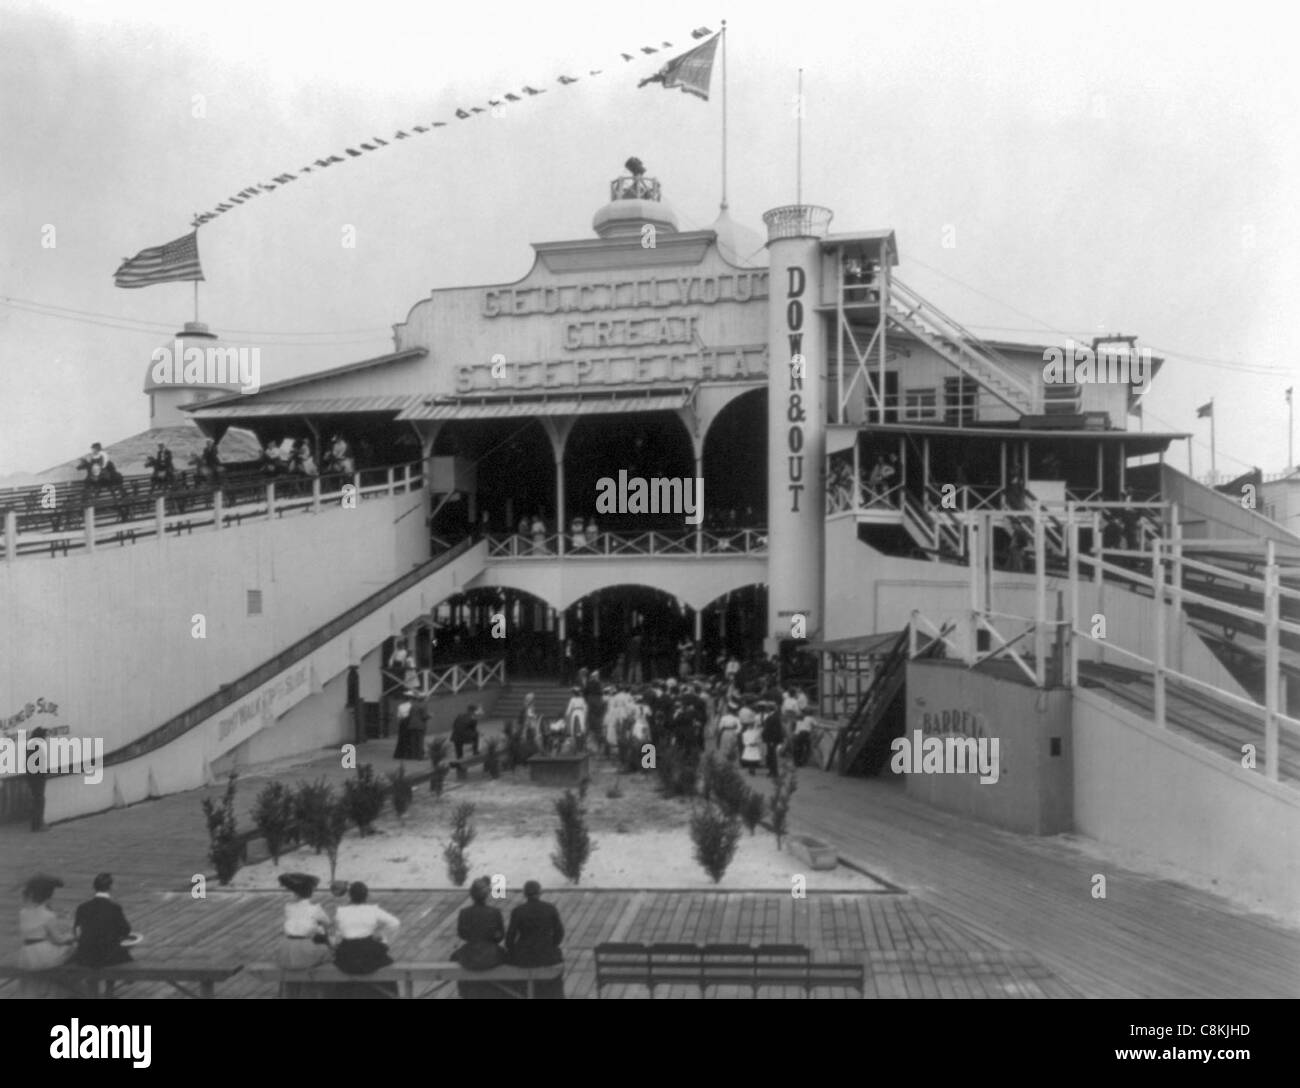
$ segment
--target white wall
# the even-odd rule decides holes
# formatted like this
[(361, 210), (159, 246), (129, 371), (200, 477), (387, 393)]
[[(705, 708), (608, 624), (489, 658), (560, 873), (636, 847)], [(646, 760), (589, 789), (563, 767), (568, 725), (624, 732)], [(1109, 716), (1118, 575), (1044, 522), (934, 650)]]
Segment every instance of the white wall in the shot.
[[(397, 519), (413, 507), (427, 506), (427, 496), (417, 493), (364, 500), (356, 509), (331, 508), (228, 528), (55, 558), (24, 558), (0, 565), (0, 718), (7, 718), (40, 696), (59, 705), (58, 719), (76, 736), (102, 736), (106, 752), (114, 750), (213, 693), (406, 572), (428, 556), (427, 531), (420, 511)], [(246, 592), (262, 590), (262, 616), (247, 616)], [(191, 637), (196, 614), (206, 618), (206, 639)]]
[(1158, 728), (1089, 690), (1076, 689), (1073, 719), (1074, 808), (1076, 830), (1095, 839), (1219, 882), (1224, 891), (1246, 895), (1260, 908), (1297, 918), (1300, 894), (1300, 791), (1267, 781), (1259, 770), (1247, 770), (1190, 740)]

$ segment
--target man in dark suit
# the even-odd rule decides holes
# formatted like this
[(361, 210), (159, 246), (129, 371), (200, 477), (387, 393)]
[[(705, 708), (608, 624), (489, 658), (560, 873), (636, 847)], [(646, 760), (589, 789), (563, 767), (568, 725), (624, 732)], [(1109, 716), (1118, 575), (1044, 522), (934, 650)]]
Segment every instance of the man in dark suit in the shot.
[(103, 967), (130, 961), (130, 952), (120, 944), (132, 932), (121, 907), (110, 898), (113, 877), (107, 873), (100, 873), (93, 880), (94, 897), (78, 906), (74, 918), (74, 934), (77, 939), (77, 948), (70, 962), (90, 967)]
[[(525, 902), (513, 909), (506, 937), (506, 952), (509, 963), (521, 967), (548, 966), (564, 962), (560, 947), (565, 931), (555, 905), (540, 900), (541, 888), (538, 882), (529, 880), (524, 886)], [(554, 980), (534, 983), (537, 998), (564, 998), (563, 977)]]

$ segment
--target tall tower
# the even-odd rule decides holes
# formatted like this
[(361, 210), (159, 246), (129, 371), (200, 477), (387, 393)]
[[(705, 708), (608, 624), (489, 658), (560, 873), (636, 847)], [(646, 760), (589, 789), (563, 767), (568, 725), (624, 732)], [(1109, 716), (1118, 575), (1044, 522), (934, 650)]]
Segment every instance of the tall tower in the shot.
[(811, 636), (822, 627), (824, 507), (823, 467), (826, 421), (824, 402), (826, 375), (824, 320), (817, 310), (821, 293), (821, 238), (825, 236), (832, 214), (827, 208), (795, 204), (765, 212), (770, 265), (769, 294), (769, 386), (768, 521), (769, 529), (767, 650), (773, 653), (782, 639)]

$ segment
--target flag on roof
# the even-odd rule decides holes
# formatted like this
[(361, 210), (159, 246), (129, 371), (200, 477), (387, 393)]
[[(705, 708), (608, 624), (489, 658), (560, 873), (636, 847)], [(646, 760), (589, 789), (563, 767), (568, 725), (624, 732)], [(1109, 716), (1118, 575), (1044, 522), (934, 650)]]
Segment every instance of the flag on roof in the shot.
[(718, 39), (717, 34), (700, 45), (679, 56), (668, 61), (656, 74), (641, 81), (637, 86), (642, 87), (649, 83), (656, 82), (662, 83), (665, 89), (678, 88), (707, 100), (709, 96), (709, 88)]
[(164, 245), (145, 249), (132, 258), (124, 260), (115, 273), (115, 285), (124, 288), (139, 288), (159, 283), (175, 281), (203, 281), (204, 277), (201, 270), (197, 246), (197, 231), (192, 232)]
[(1203, 418), (1212, 416), (1213, 412), (1213, 399), (1211, 401), (1197, 408), (1197, 418)]

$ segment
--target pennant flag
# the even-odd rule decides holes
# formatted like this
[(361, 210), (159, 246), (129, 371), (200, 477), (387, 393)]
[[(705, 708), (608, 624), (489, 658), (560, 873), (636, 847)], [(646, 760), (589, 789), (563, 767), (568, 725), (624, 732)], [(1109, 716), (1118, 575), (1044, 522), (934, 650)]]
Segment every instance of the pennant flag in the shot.
[(1288, 387), (1285, 392), (1286, 401), (1289, 406), (1292, 402), (1293, 387)]
[[(667, 62), (657, 74), (641, 82), (640, 87), (650, 82), (661, 82), (667, 88), (678, 87), (707, 100), (716, 45), (716, 35), (688, 52)], [(412, 133), (425, 134), (433, 129), (447, 126), (446, 122), (433, 121), (398, 130), (387, 140), (373, 135), (367, 142), (343, 149), (346, 157), (331, 154), (299, 168), (299, 175), (305, 175), (330, 165), (342, 163), (389, 145), (389, 140), (404, 140)], [(196, 224), (216, 217), (263, 193), (269, 193), (295, 179), (298, 175), (287, 173), (273, 177), (273, 183), (259, 183), (230, 197), (202, 216), (195, 215)], [(532, 97), (548, 92), (527, 84), (517, 93), (506, 93), (501, 97), (507, 102), (516, 103), (523, 100), (521, 96)], [(648, 45), (639, 47), (640, 54), (649, 55), (673, 48), (672, 42), (663, 40), (659, 49)], [(468, 110), (458, 107), (454, 116), (462, 120), (487, 111), (476, 106)], [(702, 25), (689, 32), (696, 41), (709, 37), (714, 32)], [(564, 87), (579, 82), (579, 78), (560, 73), (556, 81)], [(624, 51), (620, 55), (626, 63), (638, 59), (639, 54)], [(589, 76), (601, 76), (603, 69), (589, 69)], [(489, 100), (489, 106), (498, 107), (500, 100)]]
[(663, 83), (665, 90), (680, 87), (683, 91), (707, 100), (718, 39), (717, 34), (697, 47), (667, 62), (659, 72), (639, 83), (637, 87), (643, 87), (649, 83), (656, 82)]
[(1197, 408), (1197, 418), (1203, 418), (1212, 416), (1213, 408), (1213, 400)]
[(139, 288), (159, 283), (177, 281), (204, 281), (197, 248), (197, 231), (193, 231), (187, 235), (161, 246), (147, 248), (132, 258), (125, 259), (115, 273), (114, 282), (117, 287), (128, 288)]

